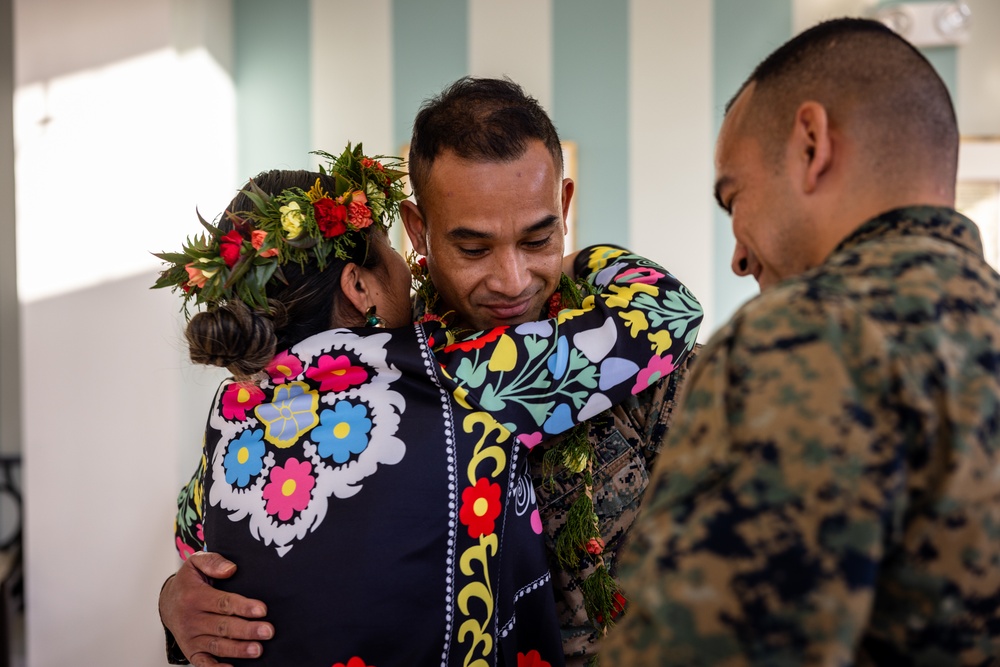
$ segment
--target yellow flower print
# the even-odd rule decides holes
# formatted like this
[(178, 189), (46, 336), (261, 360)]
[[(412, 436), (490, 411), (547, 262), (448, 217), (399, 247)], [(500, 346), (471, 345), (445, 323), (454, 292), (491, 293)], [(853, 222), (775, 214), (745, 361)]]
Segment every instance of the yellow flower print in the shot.
[(655, 297), (659, 294), (659, 290), (655, 287), (641, 283), (633, 283), (626, 286), (611, 285), (608, 289), (616, 295), (607, 299), (608, 305), (613, 307), (624, 308), (628, 307), (631, 303), (632, 299), (636, 297), (638, 293), (644, 293)]
[(665, 351), (669, 350), (672, 344), (672, 339), (669, 332), (666, 330), (661, 330), (655, 333), (646, 335), (653, 344), (653, 348), (657, 356), (661, 356)]
[(292, 382), (277, 387), (271, 402), (258, 405), (253, 412), (265, 426), (264, 439), (280, 448), (288, 448), (297, 442), (300, 437), (319, 423), (317, 411), (318, 403), (318, 394), (310, 389), (307, 384), (300, 382)]
[(492, 353), (488, 366), (488, 370), (495, 372), (510, 371), (515, 367), (517, 360), (517, 348), (514, 342), (508, 335), (504, 334), (499, 339)]
[(581, 304), (581, 307), (576, 309), (565, 309), (560, 311), (557, 315), (557, 323), (561, 324), (587, 312), (594, 308), (595, 296), (591, 295), (585, 297)]
[(292, 201), (284, 206), (281, 206), (279, 210), (281, 214), (281, 225), (286, 232), (289, 238), (296, 238), (301, 232), (305, 217), (297, 201)]
[(611, 260), (626, 253), (626, 251), (620, 249), (602, 246), (594, 249), (588, 259), (588, 267), (593, 271), (599, 271), (609, 264)]
[(645, 315), (642, 311), (636, 310), (620, 312), (617, 314), (628, 324), (631, 336), (636, 339), (639, 333), (648, 329), (649, 325)]
[(468, 403), (467, 398), (469, 392), (460, 386), (459, 386), (454, 389), (453, 395), (456, 401), (463, 407), (469, 410), (472, 410), (472, 406)]

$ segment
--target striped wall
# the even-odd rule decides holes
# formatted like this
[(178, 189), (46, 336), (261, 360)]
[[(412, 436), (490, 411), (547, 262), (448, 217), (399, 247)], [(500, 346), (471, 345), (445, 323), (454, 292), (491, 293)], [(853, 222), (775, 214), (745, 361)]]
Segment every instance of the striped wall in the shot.
[[(546, 0), (295, 0), (280, 6), (262, 0), (235, 2), (238, 86), (240, 91), (240, 167), (248, 174), (266, 166), (310, 163), (305, 147), (335, 150), (350, 140), (363, 139), (370, 153), (398, 154), (408, 140), (412, 119), (422, 102), (462, 75), (510, 76), (548, 109), (562, 138), (577, 144), (576, 246), (607, 240), (635, 247), (673, 270), (704, 302), (708, 315), (703, 335), (711, 331), (757, 290), (755, 283), (734, 277), (729, 268), (733, 241), (728, 220), (711, 201), (713, 146), (725, 103), (760, 59), (796, 32), (829, 17), (861, 14), (876, 3), (871, 0)], [(931, 49), (927, 54), (960, 100), (957, 49)], [(288, 100), (300, 92), (308, 103), (289, 109)], [(257, 37), (266, 30), (278, 36), (264, 42)]]

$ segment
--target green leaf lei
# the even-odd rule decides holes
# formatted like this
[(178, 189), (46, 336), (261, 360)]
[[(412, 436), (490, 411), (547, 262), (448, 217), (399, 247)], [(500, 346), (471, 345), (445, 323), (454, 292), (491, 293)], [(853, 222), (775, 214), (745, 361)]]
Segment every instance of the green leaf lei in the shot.
[[(603, 557), (605, 546), (593, 504), (593, 473), (596, 455), (593, 443), (589, 440), (587, 423), (580, 423), (567, 432), (545, 451), (542, 462), (544, 483), (552, 487), (557, 469), (561, 466), (583, 478), (583, 490), (568, 512), (566, 523), (556, 537), (555, 555), (563, 570), (580, 572), (591, 563), (595, 569), (582, 583), (585, 610), (597, 629), (604, 635), (613, 624), (613, 617), (621, 611), (623, 599), (619, 587), (609, 573)], [(415, 296), (415, 311), (418, 322), (433, 320), (441, 321), (446, 331), (445, 339), (434, 343), (435, 352), (473, 332), (448, 326), (454, 315), (451, 311), (439, 315), (439, 295), (429, 278), (424, 260), (412, 253), (407, 258), (411, 271)], [(563, 308), (579, 308), (586, 296), (594, 293), (593, 287), (584, 280), (576, 282), (562, 273), (558, 287), (548, 301), (548, 317), (553, 317)], [(604, 412), (591, 419), (610, 419), (609, 412)], [(596, 657), (590, 664), (596, 664)]]
[(272, 196), (262, 190), (251, 180), (245, 192), (252, 204), (252, 210), (225, 213), (234, 228), (226, 233), (197, 215), (206, 232), (187, 239), (180, 253), (153, 253), (169, 265), (160, 275), (153, 288), (169, 288), (183, 292), (182, 311), (189, 317), (189, 304), (214, 306), (237, 298), (252, 308), (268, 310), (267, 286), (274, 281), (286, 282), (281, 267), (292, 261), (302, 267), (311, 260), (323, 271), (331, 256), (344, 259), (357, 244), (367, 242), (367, 236), (358, 232), (374, 224), (386, 232), (398, 212), (399, 202), (406, 198), (401, 179), (405, 176), (400, 159), (383, 156), (365, 157), (361, 143), (354, 147), (349, 144), (339, 157), (322, 151), (312, 152), (328, 161), (328, 167), (320, 166), (319, 172), (333, 177), (335, 192), (325, 192), (318, 178), (312, 189), (290, 188)]

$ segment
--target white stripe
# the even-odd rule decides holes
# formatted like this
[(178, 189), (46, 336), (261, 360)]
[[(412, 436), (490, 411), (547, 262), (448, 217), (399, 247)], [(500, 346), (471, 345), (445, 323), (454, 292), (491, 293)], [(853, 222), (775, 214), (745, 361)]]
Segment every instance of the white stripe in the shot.
[(700, 339), (705, 340), (713, 328), (710, 303), (714, 285), (712, 194), (713, 172), (712, 3), (683, 0), (631, 0), (629, 23), (629, 155), (630, 247), (641, 254), (660, 263), (691, 289), (706, 310)]
[(469, 2), (469, 66), (471, 75), (489, 77), (508, 76), (523, 87), (534, 98), (552, 115), (552, 0), (477, 0)]
[(391, 0), (312, 0), (311, 5), (311, 126), (312, 148), (337, 153), (349, 142), (363, 142), (366, 154), (396, 155), (400, 148), (392, 143), (393, 96)]

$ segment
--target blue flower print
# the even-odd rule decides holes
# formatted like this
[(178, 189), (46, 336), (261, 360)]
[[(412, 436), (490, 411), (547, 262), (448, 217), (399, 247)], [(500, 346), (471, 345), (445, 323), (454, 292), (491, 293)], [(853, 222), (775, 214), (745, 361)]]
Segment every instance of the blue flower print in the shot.
[(311, 434), (318, 444), (318, 451), (321, 457), (331, 457), (336, 464), (346, 463), (352, 454), (359, 454), (367, 448), (369, 441), (368, 435), (373, 424), (368, 417), (368, 410), (364, 404), (354, 405), (346, 401), (338, 401), (332, 409), (323, 410), (320, 416), (320, 423)]
[(238, 486), (242, 488), (247, 486), (251, 478), (259, 474), (262, 470), (265, 447), (263, 440), (263, 430), (244, 430), (238, 438), (230, 443), (223, 461), (223, 466), (225, 470), (225, 479), (228, 484)]

